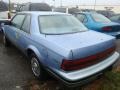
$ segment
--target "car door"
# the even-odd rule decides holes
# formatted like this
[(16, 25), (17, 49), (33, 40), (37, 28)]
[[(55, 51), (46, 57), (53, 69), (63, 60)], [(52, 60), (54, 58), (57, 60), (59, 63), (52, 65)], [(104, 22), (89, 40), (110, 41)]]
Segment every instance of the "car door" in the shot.
[(16, 43), (19, 41), (17, 41), (19, 37), (19, 33), (18, 30), (19, 32), (25, 18), (25, 15), (21, 14), (17, 14), (17, 16), (16, 14), (12, 20), (11, 19), (11, 24), (6, 26), (5, 28), (6, 30), (5, 31), (6, 35), (10, 40), (13, 44), (19, 47), (19, 44)]
[(18, 32), (19, 34), (19, 38), (18, 36), (17, 40), (18, 38), (17, 43), (18, 44), (20, 49), (24, 52), (24, 51), (26, 48), (30, 40), (30, 30), (31, 20), (31, 16), (27, 14), (26, 15), (26, 16), (23, 22), (22, 26)]

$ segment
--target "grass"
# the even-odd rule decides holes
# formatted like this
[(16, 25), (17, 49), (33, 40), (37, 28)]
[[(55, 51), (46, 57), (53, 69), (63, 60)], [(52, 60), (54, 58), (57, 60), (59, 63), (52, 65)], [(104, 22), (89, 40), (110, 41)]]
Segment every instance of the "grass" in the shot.
[(60, 82), (59, 84), (56, 80), (52, 80), (43, 82), (39, 83), (41, 82), (39, 80), (35, 80), (34, 82), (34, 80), (28, 83), (30, 84), (26, 85), (25, 90), (120, 90), (120, 66), (119, 68), (112, 70), (114, 71), (106, 72), (105, 75), (98, 79), (94, 81), (94, 82), (87, 85), (83, 87), (68, 88), (60, 85)]
[(120, 90), (120, 72), (116, 72), (112, 71), (113, 72), (108, 72), (105, 74), (105, 78), (102, 84), (103, 85), (101, 85), (99, 90)]

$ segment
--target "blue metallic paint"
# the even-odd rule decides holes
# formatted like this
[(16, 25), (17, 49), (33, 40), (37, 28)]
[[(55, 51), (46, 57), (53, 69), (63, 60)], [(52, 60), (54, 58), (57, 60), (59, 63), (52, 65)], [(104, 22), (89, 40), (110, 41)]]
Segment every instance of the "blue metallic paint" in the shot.
[[(118, 59), (119, 55), (116, 51), (116, 53), (113, 58), (109, 59), (109, 57), (106, 62), (102, 62), (100, 63), (104, 63), (104, 65), (99, 67), (97, 68), (101, 68), (103, 69), (96, 70), (97, 67), (97, 65), (95, 65), (96, 67), (92, 66), (89, 68), (89, 67), (85, 69), (74, 71), (67, 72), (62, 70), (61, 69), (60, 67), (63, 59), (68, 59), (68, 60), (72, 59), (74, 60), (80, 58), (89, 56), (102, 51), (115, 45), (115, 39), (114, 37), (90, 30), (90, 31), (81, 32), (72, 34), (54, 35), (45, 35), (40, 33), (38, 22), (38, 16), (43, 15), (54, 15), (52, 14), (59, 15), (57, 14), (62, 15), (61, 13), (48, 13), (40, 12), (42, 13), (32, 12), (22, 12), (24, 13), (22, 14), (27, 13), (31, 14), (31, 20), (30, 33), (26, 33), (22, 31), (21, 30), (9, 25), (4, 26), (4, 32), (5, 36), (25, 54), (27, 55), (27, 50), (32, 50), (37, 56), (40, 61), (46, 68), (46, 69), (51, 70), (61, 76), (68, 80), (72, 80), (73, 81), (86, 78), (86, 76), (92, 75), (95, 72), (101, 71), (101, 70), (106, 68), (112, 64)], [(88, 69), (88, 70), (93, 67), (93, 72), (89, 71), (86, 72), (86, 69)], [(114, 61), (113, 62), (106, 64), (108, 63), (105, 63), (110, 60)], [(84, 74), (82, 75), (81, 73), (83, 70)], [(74, 74), (77, 73), (77, 75)], [(64, 15), (66, 15), (65, 13)], [(98, 64), (100, 64), (99, 62)], [(85, 77), (84, 75), (85, 73)]]
[[(91, 14), (95, 14), (90, 12), (89, 12), (86, 12), (82, 13), (76, 13), (79, 14), (84, 14), (86, 16), (87, 20), (87, 22), (83, 23), (88, 29), (93, 30), (107, 34), (114, 36), (120, 35), (120, 34), (117, 33), (120, 32), (120, 30), (117, 32), (104, 32), (102, 29), (103, 27), (108, 26), (114, 26), (119, 25), (120, 27), (120, 24), (118, 23), (112, 22), (112, 21), (108, 23), (105, 23), (97, 22), (92, 18)], [(112, 35), (112, 33), (113, 33), (113, 34)]]

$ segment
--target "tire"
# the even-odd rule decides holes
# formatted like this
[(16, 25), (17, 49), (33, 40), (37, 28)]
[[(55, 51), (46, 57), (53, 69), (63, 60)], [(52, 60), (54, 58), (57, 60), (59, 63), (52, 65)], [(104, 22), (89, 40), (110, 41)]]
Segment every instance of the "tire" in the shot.
[(37, 58), (35, 54), (32, 54), (30, 57), (31, 61), (30, 59), (31, 63), (31, 68), (33, 73), (35, 77), (41, 80), (45, 80), (46, 78), (46, 77), (45, 73), (46, 75), (45, 71), (41, 65), (38, 58)]
[(9, 40), (7, 39), (5, 35), (3, 35), (3, 42), (6, 47), (9, 47), (11, 44)]

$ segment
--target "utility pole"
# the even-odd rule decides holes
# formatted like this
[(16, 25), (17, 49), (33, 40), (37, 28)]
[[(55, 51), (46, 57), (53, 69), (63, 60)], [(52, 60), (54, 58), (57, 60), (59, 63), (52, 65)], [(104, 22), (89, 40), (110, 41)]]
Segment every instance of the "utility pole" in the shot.
[(55, 7), (55, 0), (53, 0), (54, 4), (53, 6)]
[(60, 2), (61, 5), (60, 5), (62, 8), (62, 0)]
[(95, 0), (94, 5), (94, 9), (95, 11), (96, 4), (96, 0)]
[(11, 1), (9, 0), (9, 6), (8, 11), (9, 9), (8, 15), (8, 19), (12, 18), (11, 17)]
[(10, 13), (11, 11), (11, 1), (9, 0), (9, 9), (8, 7)]

